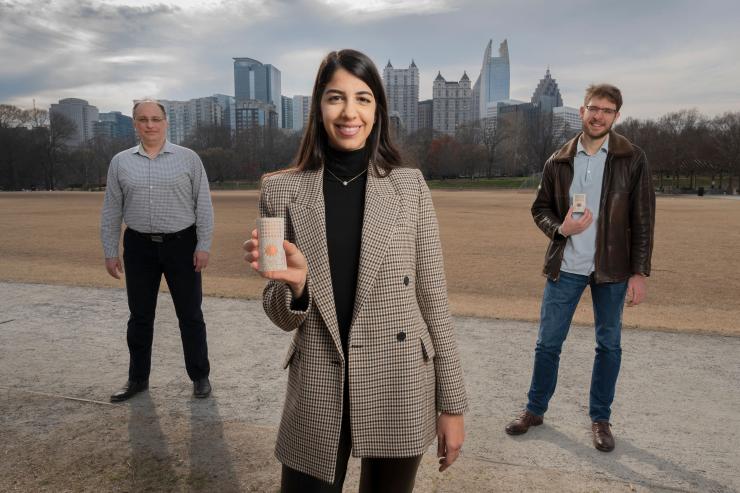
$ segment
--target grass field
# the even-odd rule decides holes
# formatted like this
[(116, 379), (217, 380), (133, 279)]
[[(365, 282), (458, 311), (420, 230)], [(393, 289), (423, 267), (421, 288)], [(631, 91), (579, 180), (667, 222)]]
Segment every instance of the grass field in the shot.
[[(648, 301), (639, 307), (625, 309), (624, 320), (626, 326), (669, 330), (740, 335), (740, 200), (689, 196), (658, 198), (656, 237), (652, 276), (648, 282)], [(537, 321), (544, 279), (540, 274), (547, 238), (534, 226), (529, 211), (534, 191), (479, 190), (453, 191), (436, 189), (433, 195), (439, 218), (452, 308), (455, 314)], [(122, 287), (122, 282), (110, 278), (104, 270), (99, 237), (99, 215), (103, 194), (98, 192), (0, 193), (0, 280), (107, 287)], [(207, 295), (257, 299), (265, 282), (246, 267), (241, 256), (241, 244), (255, 225), (258, 191), (218, 191), (213, 194), (216, 217), (216, 228), (211, 262), (204, 276), (204, 288)], [(587, 324), (593, 322), (589, 295), (585, 294), (575, 320)]]

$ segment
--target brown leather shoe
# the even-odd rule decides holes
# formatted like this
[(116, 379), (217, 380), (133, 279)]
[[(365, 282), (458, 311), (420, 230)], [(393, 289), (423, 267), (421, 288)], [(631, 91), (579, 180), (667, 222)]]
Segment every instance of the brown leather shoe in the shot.
[(505, 429), (506, 433), (510, 435), (518, 435), (526, 433), (530, 426), (540, 426), (543, 422), (543, 416), (539, 416), (531, 413), (525, 409), (518, 417), (507, 425)]
[(593, 446), (598, 450), (605, 452), (609, 452), (613, 450), (615, 446), (615, 441), (610, 429), (611, 425), (608, 421), (597, 421), (592, 423)]

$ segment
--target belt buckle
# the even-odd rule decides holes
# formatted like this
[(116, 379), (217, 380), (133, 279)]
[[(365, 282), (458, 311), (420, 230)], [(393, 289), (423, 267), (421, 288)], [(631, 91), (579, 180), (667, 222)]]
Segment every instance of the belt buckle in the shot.
[(151, 235), (150, 237), (151, 241), (158, 243), (163, 243), (164, 240), (164, 236), (162, 235)]

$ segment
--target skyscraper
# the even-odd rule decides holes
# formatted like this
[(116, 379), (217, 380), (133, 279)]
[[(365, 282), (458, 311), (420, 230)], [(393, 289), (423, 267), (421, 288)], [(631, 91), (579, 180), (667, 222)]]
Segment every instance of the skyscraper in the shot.
[(418, 104), (418, 129), (429, 129), (433, 128), (433, 102), (432, 98), (427, 100), (421, 101)]
[[(234, 81), (236, 105), (251, 100), (272, 104), (276, 108), (281, 108), (281, 71), (270, 64), (265, 64), (253, 59), (240, 57), (234, 59)], [(281, 126), (281, 111), (278, 111), (278, 126)]]
[(223, 112), (222, 124), (226, 127), (230, 129), (233, 134), (236, 127), (235, 120), (235, 98), (236, 97), (222, 94), (214, 94), (213, 97), (215, 97)]
[(305, 126), (307, 125), (310, 112), (311, 100), (311, 96), (295, 95), (293, 98), (293, 129), (297, 131), (302, 131)]
[(293, 99), (285, 96), (281, 96), (282, 123), (282, 128), (293, 130)]
[(475, 118), (483, 118), (487, 113), (487, 108), (490, 104), (494, 104), (499, 101), (510, 99), (510, 64), (508, 46), (506, 38), (499, 46), (499, 57), (492, 57), (492, 40), (490, 40), (484, 52), (482, 67), (480, 74), (475, 84), (476, 92), (474, 99), (477, 104), (477, 109), (474, 113)]
[(50, 118), (53, 120), (56, 115), (60, 115), (64, 117), (75, 125), (75, 132), (67, 141), (67, 145), (77, 146), (81, 145), (94, 137), (94, 124), (99, 120), (99, 116), (98, 108), (89, 104), (86, 100), (75, 98), (66, 98), (61, 100), (56, 104), (52, 104), (50, 108)]
[(581, 130), (582, 126), (579, 109), (566, 106), (560, 106), (552, 108), (552, 123), (553, 143), (557, 146), (561, 146), (568, 140), (573, 137)]
[(459, 82), (447, 82), (439, 73), (433, 83), (433, 130), (453, 135), (459, 125), (470, 121), (471, 117), (472, 90), (470, 80), (465, 72)]
[(99, 113), (99, 121), (94, 123), (94, 131), (95, 137), (102, 137), (128, 144), (132, 146), (135, 144), (135, 132), (132, 118), (117, 111), (105, 113)]
[(402, 125), (406, 132), (410, 133), (416, 131), (418, 127), (419, 76), (419, 71), (413, 60), (407, 69), (395, 69), (389, 60), (383, 72), (383, 80), (388, 100), (388, 112), (397, 112), (400, 117)]
[(554, 107), (563, 107), (563, 102), (556, 80), (552, 78), (548, 67), (546, 71), (545, 77), (541, 79), (531, 98), (531, 103), (537, 105), (542, 113), (548, 113), (552, 111)]
[(256, 100), (244, 100), (236, 103), (235, 113), (236, 125), (236, 131), (240, 131), (256, 127), (260, 127), (279, 128), (279, 115), (280, 111), (272, 104)]
[(168, 124), (168, 138), (172, 143), (180, 144), (193, 134), (198, 127), (220, 126), (224, 125), (224, 110), (217, 96), (211, 96), (200, 98), (195, 98), (187, 101), (165, 100), (158, 100), (166, 109)]

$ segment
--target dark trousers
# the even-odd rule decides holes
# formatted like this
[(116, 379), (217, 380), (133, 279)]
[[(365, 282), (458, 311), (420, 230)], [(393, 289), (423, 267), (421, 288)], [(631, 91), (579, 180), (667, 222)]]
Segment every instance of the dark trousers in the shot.
[[(408, 458), (362, 458), (359, 493), (412, 493), (418, 468), (422, 459), (422, 455)], [(284, 465), (282, 466), (281, 487), (281, 493), (341, 493), (346, 475), (347, 466), (352, 447), (349, 411), (348, 387), (345, 380), (344, 410), (342, 421), (335, 473), (335, 479), (333, 483), (328, 483)]]
[(201, 308), (202, 298), (202, 275), (194, 270), (193, 257), (197, 241), (195, 228), (191, 227), (161, 242), (155, 242), (129, 229), (125, 231), (123, 240), (125, 275), (130, 316), (127, 329), (127, 339), (130, 355), (129, 379), (136, 381), (148, 380), (150, 374), (153, 331), (157, 299), (162, 273), (164, 275), (172, 297), (178, 318), (187, 372), (191, 380), (207, 377), (210, 370), (207, 351), (206, 329)]

